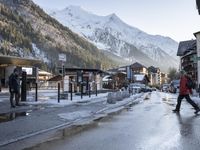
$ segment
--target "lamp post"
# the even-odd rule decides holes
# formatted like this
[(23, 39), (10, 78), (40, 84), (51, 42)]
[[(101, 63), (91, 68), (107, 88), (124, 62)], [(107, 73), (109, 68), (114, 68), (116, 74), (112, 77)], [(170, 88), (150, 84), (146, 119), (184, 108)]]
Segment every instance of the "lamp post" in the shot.
[(83, 97), (83, 70), (81, 70), (81, 100)]
[(64, 62), (66, 62), (66, 54), (61, 53), (60, 55), (59, 53), (59, 61), (63, 62), (62, 63), (62, 79), (63, 87), (62, 90), (64, 94), (64, 79), (65, 73)]
[(196, 36), (196, 41), (197, 55), (197, 79), (198, 87), (199, 97), (200, 95), (200, 31), (195, 33), (194, 34), (195, 38)]

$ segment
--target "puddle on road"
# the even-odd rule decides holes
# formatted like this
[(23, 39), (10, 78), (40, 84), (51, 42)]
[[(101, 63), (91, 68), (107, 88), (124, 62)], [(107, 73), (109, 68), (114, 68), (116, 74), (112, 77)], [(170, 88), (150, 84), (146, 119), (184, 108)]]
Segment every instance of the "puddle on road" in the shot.
[(163, 101), (167, 101), (167, 98), (162, 98)]
[(27, 111), (19, 112), (15, 112), (1, 113), (0, 116), (0, 123), (8, 122), (16, 119), (17, 118), (27, 116), (29, 116), (31, 112), (38, 110), (43, 110), (46, 108), (39, 105), (30, 105), (31, 109), (25, 110)]
[(76, 102), (78, 104), (83, 104), (91, 102), (88, 100), (84, 101), (80, 101)]
[(0, 114), (0, 123), (2, 123), (14, 120), (19, 117), (31, 115), (30, 114), (29, 112), (11, 112), (9, 113), (4, 113)]
[(167, 98), (165, 97), (161, 99), (164, 101), (170, 101), (174, 99), (174, 100), (178, 99), (175, 97)]
[(133, 106), (140, 103), (140, 101), (136, 101), (138, 102), (134, 102), (130, 104), (126, 107), (125, 108), (126, 111), (133, 111), (133, 109), (134, 111)]

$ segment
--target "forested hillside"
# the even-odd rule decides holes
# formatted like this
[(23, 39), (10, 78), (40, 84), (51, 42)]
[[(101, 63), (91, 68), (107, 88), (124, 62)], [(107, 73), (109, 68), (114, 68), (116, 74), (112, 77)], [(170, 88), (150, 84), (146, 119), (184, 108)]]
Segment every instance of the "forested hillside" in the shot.
[(67, 61), (65, 66), (70, 67), (97, 68), (101, 69), (105, 69), (115, 65), (112, 61), (99, 50), (92, 44), (83, 38), (74, 33), (66, 27), (62, 25), (57, 21), (46, 14), (40, 7), (36, 5), (30, 0), (0, 0), (0, 54), (4, 55), (8, 55), (33, 58), (42, 59), (44, 62), (46, 67), (51, 70), (55, 70), (59, 66), (58, 57), (58, 53), (65, 53), (67, 57)]

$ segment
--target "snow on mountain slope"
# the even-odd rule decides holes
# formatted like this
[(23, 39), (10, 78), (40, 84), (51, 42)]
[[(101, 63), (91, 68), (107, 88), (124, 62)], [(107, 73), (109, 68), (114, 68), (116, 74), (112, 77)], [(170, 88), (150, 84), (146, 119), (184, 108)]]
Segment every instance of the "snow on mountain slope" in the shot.
[(165, 63), (162, 58), (168, 58), (170, 64), (166, 64), (166, 67), (173, 66), (178, 66), (178, 62), (176, 56), (178, 46), (177, 42), (168, 37), (164, 37), (159, 35), (150, 35), (142, 31), (123, 22), (120, 18), (113, 14), (106, 16), (98, 16), (86, 11), (81, 8), (77, 6), (68, 6), (63, 10), (51, 12), (50, 15), (58, 20), (59, 22), (68, 27), (73, 31), (83, 36), (88, 39), (93, 43), (100, 49), (106, 50), (111, 52), (116, 55), (126, 58), (133, 57), (136, 49), (141, 51), (151, 59), (158, 63)]

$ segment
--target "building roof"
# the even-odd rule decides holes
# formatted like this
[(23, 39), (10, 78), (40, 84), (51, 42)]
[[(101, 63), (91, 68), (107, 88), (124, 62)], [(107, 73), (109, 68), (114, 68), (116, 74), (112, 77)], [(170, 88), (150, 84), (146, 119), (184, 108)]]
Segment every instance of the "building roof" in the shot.
[(53, 77), (48, 80), (49, 81), (61, 81), (63, 79), (61, 75), (57, 75)]
[(160, 68), (153, 67), (155, 66), (150, 66), (148, 69), (149, 72), (153, 73), (157, 73), (159, 69)]
[(135, 77), (135, 81), (143, 81), (145, 78), (147, 82), (150, 82), (148, 77), (146, 76), (148, 75), (140, 74), (135, 74), (134, 77)]
[(39, 75), (50, 76), (54, 74), (51, 73), (43, 70), (39, 70), (38, 73)]
[(177, 52), (177, 56), (182, 56), (186, 54), (188, 52), (192, 51), (196, 51), (196, 40), (190, 40), (186, 41), (181, 41), (179, 44), (178, 51)]
[(132, 64), (131, 67), (132, 68), (147, 68), (145, 66), (137, 62), (136, 62)]
[(77, 71), (90, 72), (101, 73), (105, 73), (105, 72), (99, 69), (95, 69), (85, 68), (65, 68), (65, 72), (79, 72)]
[(107, 75), (103, 77), (102, 80), (103, 82), (107, 82), (113, 79), (112, 78), (110, 75)]
[(121, 67), (110, 69), (106, 71), (110, 73), (110, 74), (114, 74), (124, 72), (126, 73), (126, 70), (128, 66), (121, 66)]
[(4, 65), (8, 65), (23, 66), (36, 66), (41, 64), (42, 63), (41, 60), (33, 59), (22, 58), (20, 57), (10, 56), (0, 55), (0, 66)]
[(116, 73), (118, 70), (118, 68), (113, 68), (106, 71), (109, 72)]
[(145, 77), (145, 75), (141, 74), (138, 74), (134, 75), (136, 81), (143, 81), (143, 80)]

